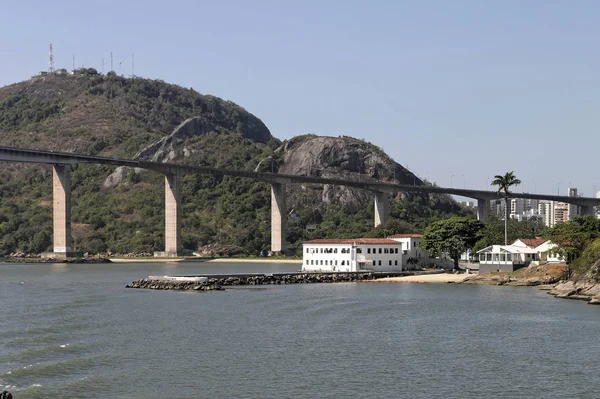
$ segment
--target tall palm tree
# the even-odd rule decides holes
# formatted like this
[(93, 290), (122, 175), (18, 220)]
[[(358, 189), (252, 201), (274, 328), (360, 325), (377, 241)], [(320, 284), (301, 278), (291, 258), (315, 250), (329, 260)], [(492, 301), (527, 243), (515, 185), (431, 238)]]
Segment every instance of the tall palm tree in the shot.
[(508, 236), (507, 232), (508, 224), (509, 210), (508, 201), (510, 192), (509, 189), (511, 186), (515, 186), (521, 184), (520, 180), (516, 178), (513, 171), (507, 173), (504, 175), (496, 175), (493, 180), (491, 184), (492, 185), (498, 186), (498, 194), (503, 194), (505, 201), (505, 245), (508, 245)]

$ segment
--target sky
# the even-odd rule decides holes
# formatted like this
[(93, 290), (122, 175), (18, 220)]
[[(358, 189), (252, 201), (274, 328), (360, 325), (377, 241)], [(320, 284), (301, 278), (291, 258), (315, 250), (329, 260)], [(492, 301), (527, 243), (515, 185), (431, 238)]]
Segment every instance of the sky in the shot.
[(111, 51), (114, 71), (130, 76), (134, 53), (136, 75), (182, 85), (238, 103), (263, 121), (274, 136), (282, 140), (308, 133), (331, 136), (347, 135), (367, 140), (384, 149), (392, 158), (421, 177), (442, 186), (488, 190), (493, 176), (511, 171), (524, 183), (513, 191), (566, 195), (567, 187), (575, 187), (587, 197), (600, 189), (600, 177), (595, 169), (600, 142), (600, 23), (600, 1), (518, 0), (422, 0), (418, 1), (384, 0), (314, 0), (124, 1), (104, 0), (100, 2), (2, 0), (0, 32), (0, 86), (24, 80), (48, 68), (48, 45), (53, 44), (56, 68), (72, 68), (74, 54), (76, 67), (92, 67), (109, 72)]

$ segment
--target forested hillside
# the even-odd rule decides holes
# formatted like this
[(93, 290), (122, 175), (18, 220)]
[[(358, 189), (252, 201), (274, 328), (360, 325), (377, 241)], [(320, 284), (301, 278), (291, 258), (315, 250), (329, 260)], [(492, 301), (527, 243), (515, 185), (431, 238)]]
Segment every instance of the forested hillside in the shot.
[[(111, 73), (104, 77), (92, 69), (82, 69), (74, 75), (38, 76), (27, 81), (0, 88), (0, 145), (131, 158), (138, 156), (163, 161), (244, 169), (352, 178), (375, 178), (392, 182), (427, 185), (369, 142), (348, 137), (328, 138), (310, 135), (283, 142), (273, 137), (262, 121), (234, 103), (157, 80), (123, 78)], [(163, 177), (157, 173), (121, 170), (99, 165), (76, 165), (72, 177), (74, 249), (82, 252), (105, 253), (151, 252), (163, 248), (164, 208)], [(204, 175), (186, 175), (183, 180), (183, 225), (184, 245), (187, 250), (222, 255), (267, 255), (270, 244), (270, 194), (268, 185), (245, 179)], [(373, 209), (370, 194), (346, 188), (315, 185), (290, 186), (288, 203), (290, 212), (288, 241), (292, 252), (296, 252), (304, 239), (322, 237), (344, 237), (418, 231), (431, 221), (450, 215), (469, 213), (446, 196), (401, 195), (392, 200), (391, 215), (394, 220), (385, 226), (373, 230)], [(0, 173), (0, 255), (16, 251), (41, 252), (51, 247), (51, 170), (45, 166), (3, 164)], [(317, 225), (317, 230), (307, 231), (308, 225)], [(182, 123), (191, 117), (195, 122)]]

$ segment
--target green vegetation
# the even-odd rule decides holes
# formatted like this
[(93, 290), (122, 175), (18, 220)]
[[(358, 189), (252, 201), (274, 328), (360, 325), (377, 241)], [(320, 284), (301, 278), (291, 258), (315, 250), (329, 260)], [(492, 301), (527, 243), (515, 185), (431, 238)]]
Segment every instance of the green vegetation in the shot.
[(600, 220), (592, 215), (576, 216), (573, 220), (559, 224), (552, 228), (545, 230), (542, 234), (543, 237), (550, 240), (559, 246), (559, 250), (567, 259), (574, 274), (578, 276), (582, 276), (590, 270), (600, 258)]
[(454, 217), (441, 221), (435, 222), (425, 229), (422, 246), (431, 255), (437, 257), (447, 253), (454, 261), (454, 266), (457, 270), (461, 254), (472, 248), (479, 239), (484, 225), (479, 221), (463, 217)]
[(491, 184), (498, 186), (498, 193), (504, 194), (505, 206), (505, 215), (504, 219), (505, 223), (505, 245), (508, 245), (508, 224), (510, 209), (508, 202), (510, 192), (509, 189), (512, 186), (521, 184), (521, 180), (517, 179), (513, 171), (505, 173), (505, 175), (496, 175), (493, 180)]

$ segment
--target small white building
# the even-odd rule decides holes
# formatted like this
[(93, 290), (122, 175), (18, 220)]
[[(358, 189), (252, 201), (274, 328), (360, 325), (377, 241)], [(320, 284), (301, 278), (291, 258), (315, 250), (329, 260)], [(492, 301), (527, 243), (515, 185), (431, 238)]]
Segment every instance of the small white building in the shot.
[(417, 266), (425, 266), (431, 263), (428, 252), (421, 247), (423, 236), (422, 234), (397, 234), (387, 237), (390, 239), (401, 243), (402, 247), (401, 247), (403, 255), (403, 268), (408, 269), (414, 268)]
[(538, 238), (534, 239), (519, 239), (510, 245), (492, 245), (477, 252), (479, 259), (479, 273), (500, 272), (511, 272), (520, 268), (532, 264), (561, 263), (565, 260), (556, 249), (557, 245), (548, 240)]
[(524, 247), (512, 245), (493, 245), (476, 252), (479, 256), (479, 274), (494, 272), (511, 272), (528, 265), (533, 261), (537, 260), (537, 251), (528, 247)]
[(395, 272), (402, 271), (403, 255), (402, 246), (400, 242), (391, 239), (369, 238), (356, 238), (354, 239), (319, 239), (308, 241), (303, 244), (303, 260), (302, 271), (346, 272), (373, 271)]
[(534, 239), (519, 239), (514, 242), (513, 245), (522, 246), (526, 246), (530, 248), (535, 249), (538, 255), (537, 264), (543, 264), (550, 263), (554, 264), (559, 263), (564, 263), (565, 259), (563, 255), (558, 251), (558, 245), (548, 240), (539, 237)]

